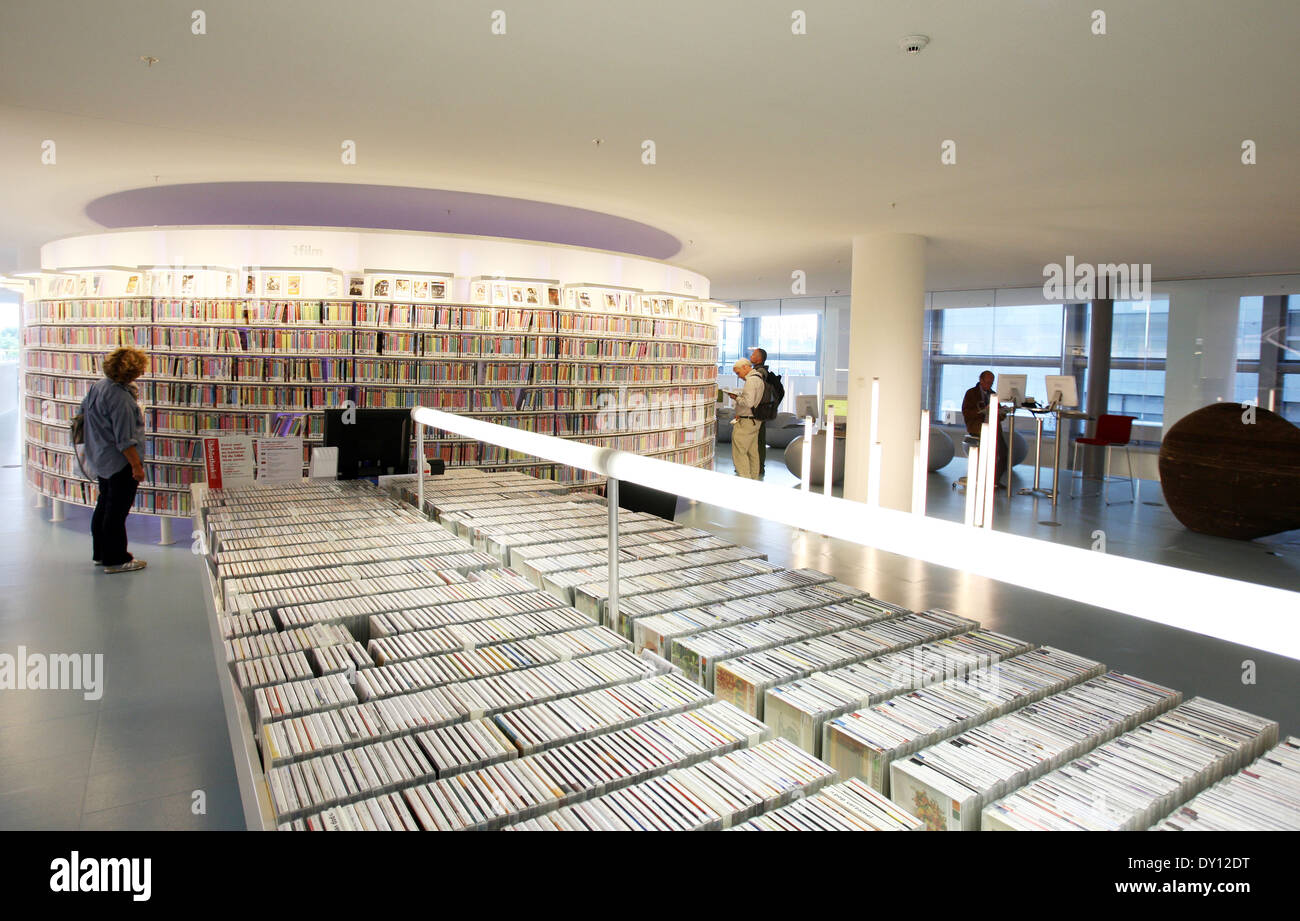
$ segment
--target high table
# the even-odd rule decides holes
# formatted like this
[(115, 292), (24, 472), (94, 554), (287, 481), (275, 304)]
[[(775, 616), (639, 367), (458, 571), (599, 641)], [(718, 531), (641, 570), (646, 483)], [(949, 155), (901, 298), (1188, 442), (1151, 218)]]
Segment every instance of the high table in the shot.
[[(1063, 429), (1062, 420), (1090, 419), (1089, 415), (1082, 411), (1045, 407), (1015, 407), (1009, 414), (1009, 432), (1008, 437), (1009, 451), (1014, 452), (1014, 423), (1016, 411), (1021, 408), (1025, 409), (1033, 415), (1036, 424), (1035, 447), (1035, 462), (1032, 488), (1021, 488), (1020, 494), (1027, 495), (1038, 493), (1051, 498), (1053, 507), (1057, 505), (1059, 497), (1058, 485), (1059, 481), (1062, 435)], [(1054, 453), (1052, 488), (1045, 488), (1040, 486), (1042, 440), (1044, 420), (1050, 414), (1054, 414), (1057, 420)], [(1011, 477), (1008, 476), (1008, 496), (1011, 496)]]

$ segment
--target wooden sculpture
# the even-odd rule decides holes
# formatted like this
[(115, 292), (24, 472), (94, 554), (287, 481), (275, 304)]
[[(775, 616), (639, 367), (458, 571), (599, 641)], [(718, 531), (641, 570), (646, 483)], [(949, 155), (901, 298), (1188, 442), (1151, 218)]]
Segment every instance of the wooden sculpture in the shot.
[(1165, 499), (1174, 516), (1190, 530), (1205, 534), (1247, 540), (1300, 528), (1300, 428), (1266, 409), (1225, 402), (1204, 407), (1179, 420), (1164, 437), (1159, 454), (1159, 471)]

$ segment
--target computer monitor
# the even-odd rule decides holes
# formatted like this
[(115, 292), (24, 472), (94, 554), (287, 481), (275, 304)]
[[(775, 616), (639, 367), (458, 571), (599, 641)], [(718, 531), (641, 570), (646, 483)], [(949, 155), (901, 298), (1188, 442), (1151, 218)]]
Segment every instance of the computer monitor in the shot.
[(1017, 374), (1005, 373), (997, 376), (996, 385), (996, 390), (999, 402), (1013, 402), (1018, 406), (1026, 401), (1027, 374)]
[(674, 494), (662, 491), (628, 481), (620, 481), (619, 486), (619, 497), (618, 504), (621, 509), (637, 512), (643, 512), (670, 521), (674, 520), (678, 497)]
[(795, 414), (797, 418), (801, 420), (807, 417), (811, 417), (815, 420), (819, 417), (818, 404), (818, 398), (816, 394), (802, 394), (795, 397)]
[(411, 420), (409, 410), (395, 409), (326, 409), (324, 415), (323, 445), (338, 448), (338, 479), (345, 480), (409, 473), (411, 464)]
[(1049, 404), (1055, 404), (1061, 407), (1078, 407), (1079, 401), (1076, 380), (1073, 375), (1049, 375), (1045, 377), (1046, 391), (1046, 399)]
[(848, 410), (848, 401), (847, 396), (833, 395), (828, 395), (824, 400), (823, 404), (827, 412), (834, 411), (837, 420), (837, 424), (847, 420)]

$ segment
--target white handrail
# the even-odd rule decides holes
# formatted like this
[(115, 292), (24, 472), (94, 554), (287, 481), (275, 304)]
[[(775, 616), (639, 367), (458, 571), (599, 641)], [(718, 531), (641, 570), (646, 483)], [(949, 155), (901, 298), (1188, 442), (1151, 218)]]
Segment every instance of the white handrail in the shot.
[[(521, 430), (419, 406), (410, 413), (416, 423), (619, 480), (623, 480), (855, 544), (985, 576), (1010, 584), (1300, 660), (1300, 593), (1001, 532), (967, 528), (951, 522), (782, 487), (607, 448)], [(423, 507), (423, 464), (419, 490)]]

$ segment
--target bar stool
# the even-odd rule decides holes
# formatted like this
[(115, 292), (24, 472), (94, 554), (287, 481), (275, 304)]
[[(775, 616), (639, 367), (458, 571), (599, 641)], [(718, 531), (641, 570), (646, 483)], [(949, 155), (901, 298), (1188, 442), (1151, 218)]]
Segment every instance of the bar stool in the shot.
[[(1102, 495), (1106, 505), (1112, 504), (1107, 497), (1110, 481), (1127, 479), (1130, 485), (1131, 503), (1136, 501), (1136, 482), (1133, 476), (1129, 446), (1131, 441), (1131, 429), (1136, 417), (1120, 415), (1103, 414), (1099, 416), (1095, 437), (1076, 438), (1071, 466), (1074, 476), (1071, 480), (1070, 497), (1075, 498)], [(1074, 493), (1074, 481), (1081, 477), (1078, 471), (1078, 455), (1081, 446), (1105, 447), (1104, 471), (1100, 493), (1087, 495), (1082, 492), (1076, 497)], [(1129, 477), (1111, 476), (1111, 450), (1118, 447), (1124, 448)]]
[[(980, 443), (980, 436), (967, 434), (962, 438), (962, 444), (965, 449), (966, 456), (969, 457), (970, 449), (979, 447)], [(967, 488), (968, 476), (960, 476), (952, 484), (953, 489), (961, 488), (963, 489)]]

